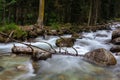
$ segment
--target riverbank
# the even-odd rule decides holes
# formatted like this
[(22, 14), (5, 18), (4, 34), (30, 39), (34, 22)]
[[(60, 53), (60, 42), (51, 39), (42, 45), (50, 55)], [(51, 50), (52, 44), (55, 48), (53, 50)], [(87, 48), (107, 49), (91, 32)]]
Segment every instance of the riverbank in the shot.
[[(69, 23), (56, 25), (50, 26), (44, 26), (44, 28), (43, 29), (39, 28), (40, 27), (35, 24), (36, 25), (32, 25), (20, 26), (12, 23), (12, 24), (5, 25), (1, 27), (0, 28), (0, 42), (5, 43), (10, 42), (14, 42), (9, 38), (11, 38), (22, 41), (30, 41), (39, 36), (43, 36), (43, 38), (46, 38), (47, 35), (53, 35), (58, 36), (66, 34), (71, 34), (83, 32), (87, 32), (99, 30), (107, 30), (111, 28), (109, 26), (112, 24), (108, 24), (93, 26), (77, 25), (73, 25)], [(4, 34), (6, 35), (3, 35)]]

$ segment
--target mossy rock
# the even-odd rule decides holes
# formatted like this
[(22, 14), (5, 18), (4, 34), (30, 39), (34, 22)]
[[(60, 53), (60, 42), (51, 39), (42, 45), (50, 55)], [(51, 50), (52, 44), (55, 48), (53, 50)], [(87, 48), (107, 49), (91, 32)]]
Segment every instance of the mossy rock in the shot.
[(61, 38), (56, 40), (56, 45), (59, 47), (72, 47), (74, 45), (75, 39), (73, 38)]
[(80, 38), (82, 38), (82, 34), (77, 33), (73, 33), (71, 37), (75, 39)]
[(5, 38), (0, 35), (0, 42), (5, 42), (7, 38)]

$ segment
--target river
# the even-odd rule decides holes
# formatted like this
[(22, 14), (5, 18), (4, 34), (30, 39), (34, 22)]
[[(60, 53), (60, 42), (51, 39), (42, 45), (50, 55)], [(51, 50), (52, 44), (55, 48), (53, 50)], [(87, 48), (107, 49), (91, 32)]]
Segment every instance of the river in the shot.
[[(82, 57), (69, 56), (65, 55), (53, 55), (52, 58), (50, 58), (44, 61), (39, 61), (38, 64), (40, 68), (39, 69), (36, 73), (32, 73), (35, 71), (32, 69), (31, 62), (29, 59), (27, 59), (25, 65), (26, 63), (29, 68), (29, 71), (18, 76), (17, 74), (13, 79), (11, 78), (8, 80), (119, 80), (120, 76), (120, 57), (113, 54), (116, 58), (117, 59), (117, 63), (115, 66), (103, 67), (98, 66), (87, 62), (82, 59)], [(85, 53), (98, 48), (104, 48), (108, 50), (114, 45), (110, 43), (112, 31), (116, 29), (117, 26), (120, 26), (119, 24), (117, 24), (111, 26), (111, 30), (99, 30), (95, 32), (84, 32), (82, 33), (84, 37), (85, 38), (79, 39), (77, 39), (73, 47), (77, 50), (79, 54), (85, 54)], [(31, 42), (31, 44), (48, 50), (49, 49), (50, 49), (49, 45), (48, 45), (44, 43), (38, 41), (44, 41), (50, 43), (57, 51), (60, 50), (56, 47), (55, 42), (59, 37), (55, 36), (49, 36), (49, 39), (45, 40), (42, 39), (42, 37), (39, 37), (34, 40), (37, 42)], [(11, 43), (5, 44), (1, 43), (0, 46), (0, 53), (5, 54), (7, 54), (11, 52), (11, 49), (13, 45), (13, 43)], [(68, 52), (75, 54), (75, 51), (71, 48), (67, 48)], [(14, 44), (20, 46), (23, 44), (15, 43)], [(69, 37), (72, 35), (64, 35), (64, 37)], [(0, 75), (0, 80), (2, 80), (1, 77)], [(6, 76), (3, 77), (7, 77), (7, 74)], [(22, 61), (23, 63), (25, 62), (23, 61)], [(104, 36), (99, 36), (102, 35)], [(1, 71), (0, 74), (2, 73)], [(7, 57), (6, 59), (8, 59)], [(2, 65), (1, 63), (0, 65)]]

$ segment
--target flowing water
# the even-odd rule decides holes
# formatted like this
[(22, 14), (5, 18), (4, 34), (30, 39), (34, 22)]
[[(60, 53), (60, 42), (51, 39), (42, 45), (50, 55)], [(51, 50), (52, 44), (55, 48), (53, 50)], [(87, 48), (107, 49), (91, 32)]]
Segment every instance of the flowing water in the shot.
[[(34, 71), (32, 68), (30, 60), (25, 60), (27, 64), (26, 64), (29, 69), (29, 71), (20, 75), (15, 75), (17, 76), (12, 79), (6, 79), (9, 80), (46, 80), (119, 80), (120, 76), (120, 57), (113, 54), (116, 58), (117, 59), (117, 63), (115, 66), (105, 67), (101, 67), (87, 62), (82, 59), (82, 57), (78, 57), (63, 55), (53, 55), (52, 58), (50, 58), (44, 61), (39, 61), (38, 64), (40, 68), (39, 69), (35, 74), (33, 73)], [(111, 38), (111, 34), (114, 29), (117, 29), (114, 27), (120, 26), (118, 23), (117, 25), (110, 26), (112, 30), (100, 30), (95, 32), (91, 32), (87, 33), (88, 32), (83, 32), (83, 34), (84, 38), (80, 39), (77, 39), (74, 46), (73, 47), (77, 50), (79, 54), (85, 54), (85, 53), (98, 48), (104, 48), (108, 50), (114, 45), (110, 43)], [(34, 40), (37, 42), (32, 42), (31, 44), (48, 50), (49, 48), (50, 50), (50, 46), (44, 43), (43, 43), (39, 41), (44, 41), (50, 43), (57, 51), (58, 49), (55, 44), (56, 39), (60, 38), (56, 36), (49, 36), (49, 39), (47, 40), (43, 40), (42, 37), (39, 37)], [(2, 54), (6, 54), (10, 52), (13, 45), (13, 43), (9, 43), (10, 44), (0, 44), (0, 51)], [(75, 54), (75, 51), (71, 48), (67, 48), (68, 52)], [(19, 46), (23, 46), (22, 44), (14, 43), (15, 44)], [(66, 35), (63, 37), (69, 37), (72, 35)], [(1, 62), (0, 66), (4, 63), (6, 63), (4, 60), (3, 62)], [(4, 70), (0, 72), (0, 75), (1, 75)], [(24, 62), (20, 60), (21, 61), (23, 65)], [(7, 77), (9, 75), (7, 75), (3, 77)], [(2, 76), (0, 76), (0, 80), (2, 80), (1, 77)], [(11, 61), (10, 65), (12, 63), (12, 59)], [(64, 51), (63, 49), (62, 51)]]

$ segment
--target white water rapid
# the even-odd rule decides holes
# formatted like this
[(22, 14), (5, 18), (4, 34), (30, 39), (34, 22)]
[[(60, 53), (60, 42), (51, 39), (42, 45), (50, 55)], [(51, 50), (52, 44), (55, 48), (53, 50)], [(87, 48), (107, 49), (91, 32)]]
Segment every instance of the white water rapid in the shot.
[[(17, 80), (119, 80), (120, 76), (120, 68), (119, 70), (120, 64), (120, 58), (119, 56), (115, 56), (118, 62), (117, 65), (109, 67), (100, 67), (84, 61), (83, 59), (82, 61), (82, 57), (78, 57), (63, 55), (53, 55), (52, 58), (50, 58), (44, 61), (39, 61), (40, 68), (36, 75), (37, 76), (32, 77), (34, 75), (30, 75), (33, 73), (32, 69), (30, 64), (27, 65), (29, 66), (31, 71), (30, 71), (25, 75), (29, 75), (29, 77), (31, 76), (31, 78), (27, 79), (23, 78), (20, 78), (21, 77), (23, 77), (23, 75), (21, 76), (19, 76), (19, 79)], [(108, 50), (114, 45), (110, 43), (111, 37), (111, 35), (112, 31), (116, 29), (116, 27), (120, 26), (119, 24), (115, 24), (117, 25), (112, 25), (111, 28), (113, 30), (99, 30), (95, 32), (83, 32), (83, 36), (85, 36), (81, 39), (77, 39), (74, 46), (73, 47), (77, 50), (79, 54), (85, 54), (85, 53), (98, 48), (104, 48)], [(49, 36), (49, 39), (47, 40), (43, 40), (42, 37), (39, 37), (34, 40), (37, 42), (31, 42), (31, 44), (45, 49), (50, 49), (50, 46), (44, 43), (43, 43), (39, 41), (44, 41), (50, 43), (57, 51), (58, 49), (55, 44), (56, 39), (60, 38), (56, 36)], [(0, 47), (0, 52), (2, 53), (6, 53), (11, 52), (11, 49), (13, 45), (13, 43), (12, 43), (6, 44), (2, 44), (1, 42)], [(67, 48), (68, 52), (75, 54), (75, 51), (71, 48)], [(21, 46), (23, 44), (15, 43), (17, 46)], [(66, 35), (63, 37), (69, 37), (72, 35)]]

